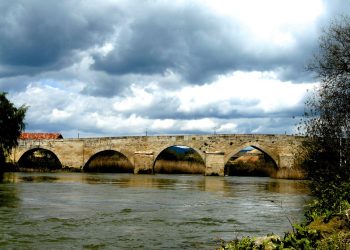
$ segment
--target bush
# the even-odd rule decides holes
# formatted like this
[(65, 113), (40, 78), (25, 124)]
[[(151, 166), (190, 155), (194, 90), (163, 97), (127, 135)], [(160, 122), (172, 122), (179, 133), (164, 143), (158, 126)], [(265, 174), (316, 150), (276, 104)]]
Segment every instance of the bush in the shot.
[(333, 22), (320, 38), (320, 48), (318, 53), (308, 68), (316, 73), (321, 83), (318, 89), (311, 95), (306, 104), (307, 110), (304, 120), (301, 127), (301, 131), (307, 136), (307, 140), (304, 145), (307, 158), (303, 165), (311, 182), (310, 186), (312, 194), (317, 200), (312, 209), (312, 213), (316, 213), (320, 215), (331, 212), (336, 212), (340, 209), (340, 204), (344, 201), (350, 202), (350, 98), (350, 54), (348, 53), (350, 44), (350, 19), (347, 17), (343, 17)]

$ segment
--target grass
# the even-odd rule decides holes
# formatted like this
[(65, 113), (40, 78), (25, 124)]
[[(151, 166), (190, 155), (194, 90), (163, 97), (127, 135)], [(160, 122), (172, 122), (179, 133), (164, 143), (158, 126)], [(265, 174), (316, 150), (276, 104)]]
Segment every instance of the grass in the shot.
[(228, 162), (225, 167), (225, 175), (246, 176), (263, 176), (275, 178), (280, 179), (305, 179), (305, 173), (302, 169), (298, 168), (283, 168), (279, 169), (271, 162), (265, 161), (262, 159), (254, 159), (256, 160), (246, 159), (242, 160), (238, 159), (236, 160)]
[(306, 175), (304, 170), (300, 168), (282, 168), (280, 169), (279, 169), (272, 174), (271, 177), (279, 179), (289, 179), (302, 180), (306, 178)]
[(205, 167), (203, 163), (187, 161), (173, 161), (161, 160), (157, 160), (154, 167), (154, 171), (155, 173), (174, 174), (204, 174), (205, 172)]
[(350, 250), (350, 205), (347, 203), (343, 210), (329, 216), (315, 216), (311, 221), (306, 224), (297, 224), (293, 225), (293, 232), (288, 232), (282, 237), (275, 235), (270, 235), (263, 237), (244, 237), (241, 239), (237, 239), (227, 242), (222, 242), (219, 249), (226, 250), (253, 249), (303, 249), (307, 250), (311, 249), (326, 250)]
[(89, 162), (87, 164), (82, 171), (86, 172), (90, 172), (119, 173), (133, 173), (134, 169), (133, 167), (127, 158), (123, 157), (100, 156), (93, 159)]

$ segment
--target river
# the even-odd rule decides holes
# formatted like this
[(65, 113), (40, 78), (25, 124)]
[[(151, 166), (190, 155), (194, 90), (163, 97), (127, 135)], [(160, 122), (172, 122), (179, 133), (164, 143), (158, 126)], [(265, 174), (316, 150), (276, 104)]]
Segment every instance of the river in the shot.
[(304, 206), (309, 197), (305, 181), (298, 181), (275, 179), (260, 177), (209, 177), (193, 175), (144, 175), (120, 174), (50, 173), (5, 173), (0, 184), (0, 249), (170, 249), (214, 249), (222, 239), (228, 240), (246, 235), (262, 236), (272, 232), (282, 235), (286, 231), (291, 230), (291, 222), (301, 221)]

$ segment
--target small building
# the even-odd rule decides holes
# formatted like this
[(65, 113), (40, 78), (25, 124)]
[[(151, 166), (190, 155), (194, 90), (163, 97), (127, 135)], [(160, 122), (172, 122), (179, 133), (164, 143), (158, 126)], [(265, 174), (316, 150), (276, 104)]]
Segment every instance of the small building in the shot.
[(19, 139), (24, 140), (37, 140), (54, 139), (63, 139), (63, 136), (59, 133), (36, 133), (24, 132), (20, 135)]

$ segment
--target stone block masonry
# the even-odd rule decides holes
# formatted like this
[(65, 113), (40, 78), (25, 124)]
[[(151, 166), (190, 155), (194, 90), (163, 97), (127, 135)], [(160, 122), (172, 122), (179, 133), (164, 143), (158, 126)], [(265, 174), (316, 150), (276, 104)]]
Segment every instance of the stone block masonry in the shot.
[(277, 169), (284, 171), (295, 168), (295, 160), (304, 137), (287, 135), (257, 134), (222, 134), (217, 135), (196, 135), (134, 136), (91, 138), (69, 139), (57, 139), (19, 140), (19, 146), (13, 149), (9, 160), (13, 162), (18, 162), (23, 155), (30, 150), (34, 150), (40, 148), (48, 150), (55, 154), (63, 166), (74, 168), (83, 169), (85, 165), (91, 157), (100, 152), (107, 150), (113, 150), (121, 153), (128, 158), (134, 168), (134, 174), (145, 173), (153, 173), (154, 164), (159, 154), (165, 149), (172, 146), (187, 146), (197, 151), (205, 163), (206, 168), (205, 175), (216, 175), (223, 176), (225, 165), (230, 158), (244, 148), (250, 146), (258, 149), (270, 156), (276, 164)]

